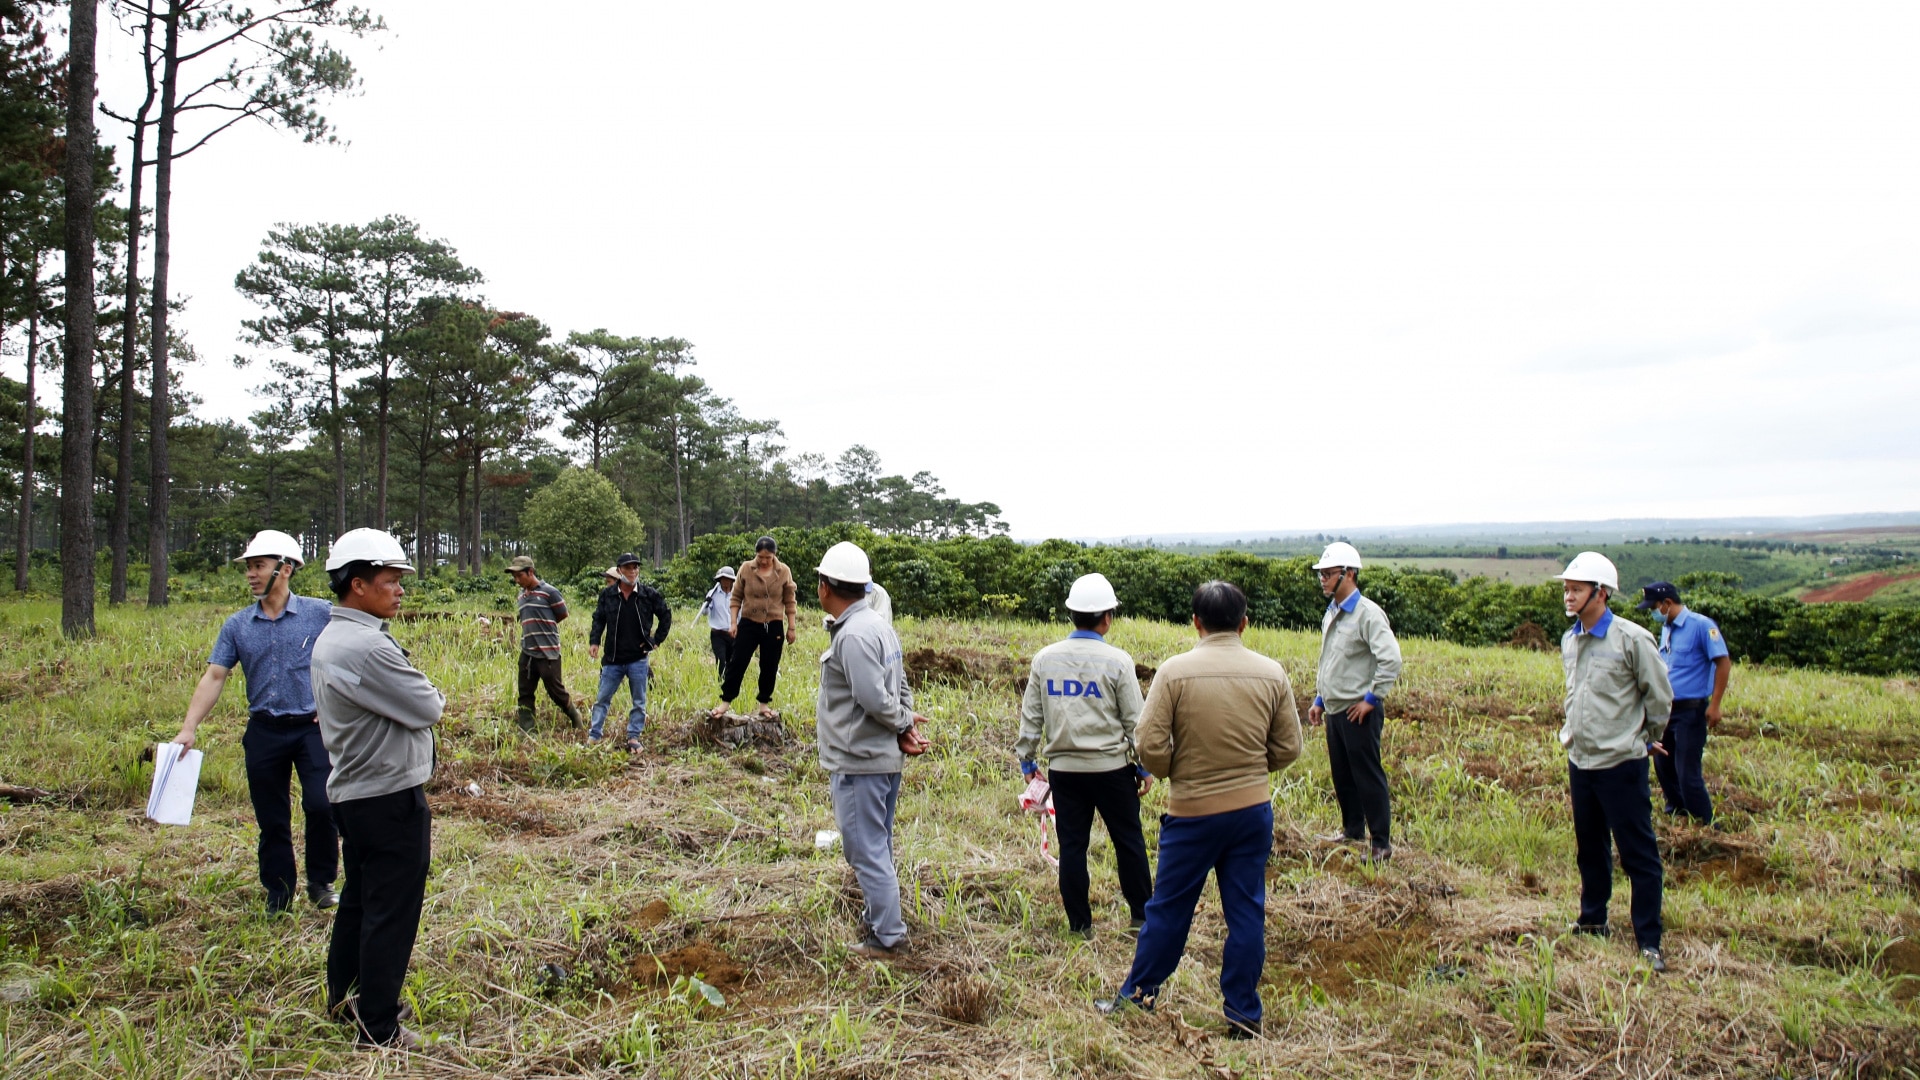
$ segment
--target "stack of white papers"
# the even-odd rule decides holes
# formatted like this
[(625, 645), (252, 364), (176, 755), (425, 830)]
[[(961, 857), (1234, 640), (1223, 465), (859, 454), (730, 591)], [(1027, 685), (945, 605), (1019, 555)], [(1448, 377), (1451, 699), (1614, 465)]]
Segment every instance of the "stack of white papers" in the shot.
[(154, 778), (146, 813), (148, 818), (162, 824), (185, 825), (190, 824), (203, 755), (198, 750), (184, 750), (178, 743), (164, 742), (156, 745)]

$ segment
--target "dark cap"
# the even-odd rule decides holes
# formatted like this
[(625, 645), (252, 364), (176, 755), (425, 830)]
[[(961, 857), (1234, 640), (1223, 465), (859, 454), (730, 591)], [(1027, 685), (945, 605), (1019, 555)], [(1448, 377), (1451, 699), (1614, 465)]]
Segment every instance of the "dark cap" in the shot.
[(620, 555), (616, 561), (616, 566), (636, 565), (642, 562), (635, 554), (628, 552)]
[(1674, 585), (1668, 582), (1656, 582), (1643, 588), (1644, 597), (1642, 601), (1636, 605), (1636, 610), (1649, 610), (1662, 601), (1671, 600), (1677, 603), (1681, 600)]
[(523, 571), (535, 571), (535, 561), (529, 556), (522, 555), (514, 558), (507, 566), (506, 573), (511, 574)]

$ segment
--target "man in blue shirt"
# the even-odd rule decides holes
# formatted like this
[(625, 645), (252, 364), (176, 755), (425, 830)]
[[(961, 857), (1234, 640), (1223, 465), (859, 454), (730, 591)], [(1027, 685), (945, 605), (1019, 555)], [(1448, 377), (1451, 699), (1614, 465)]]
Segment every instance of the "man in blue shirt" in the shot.
[(1721, 703), (1732, 667), (1728, 648), (1716, 622), (1681, 605), (1676, 587), (1665, 581), (1646, 586), (1638, 610), (1649, 611), (1660, 634), (1659, 654), (1667, 666), (1674, 696), (1672, 716), (1662, 742), (1667, 755), (1655, 757), (1655, 768), (1669, 814), (1687, 814), (1702, 825), (1713, 822), (1712, 803), (1703, 779), (1703, 754), (1709, 729), (1721, 720)]
[(337, 904), (338, 839), (325, 785), (332, 766), (320, 735), (310, 678), (310, 662), (314, 643), (329, 621), (332, 605), (326, 601), (292, 594), (287, 581), (303, 564), (299, 542), (281, 531), (258, 532), (240, 558), (256, 601), (224, 622), (174, 743), (192, 748), (198, 727), (214, 707), (234, 666), (244, 669), (249, 719), (242, 741), (250, 795), (260, 831), (258, 850), (260, 879), (267, 892), (268, 911), (276, 913), (290, 909), (297, 880), (291, 829), (291, 773), (299, 772), (305, 821), (307, 892), (315, 907), (330, 908)]

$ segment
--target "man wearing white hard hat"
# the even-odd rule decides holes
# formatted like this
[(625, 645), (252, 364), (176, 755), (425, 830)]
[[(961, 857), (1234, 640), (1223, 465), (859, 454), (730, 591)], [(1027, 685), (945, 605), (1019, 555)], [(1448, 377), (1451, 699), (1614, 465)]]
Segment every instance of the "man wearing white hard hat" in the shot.
[(893, 828), (905, 757), (923, 754), (930, 745), (917, 729), (926, 719), (913, 711), (913, 697), (906, 680), (901, 646), (895, 632), (872, 612), (865, 593), (872, 574), (866, 552), (851, 542), (840, 542), (826, 551), (817, 567), (819, 602), (828, 615), (829, 648), (822, 656), (816, 720), (817, 747), (821, 768), (829, 774), (831, 799), (845, 857), (854, 871), (863, 896), (863, 935), (848, 950), (867, 959), (892, 958), (906, 945), (908, 930), (901, 913), (898, 880), (893, 851)]
[(1580, 913), (1574, 932), (1607, 937), (1615, 846), (1632, 886), (1631, 913), (1635, 938), (1643, 957), (1655, 971), (1666, 971), (1662, 950), (1662, 866), (1652, 825), (1647, 757), (1658, 745), (1668, 723), (1673, 695), (1667, 671), (1651, 633), (1630, 620), (1615, 617), (1607, 604), (1619, 585), (1616, 568), (1604, 555), (1592, 551), (1578, 553), (1561, 575), (1565, 612), (1575, 621), (1562, 637), (1562, 658), (1566, 681), (1565, 722), (1558, 736), (1569, 757), (1570, 797), (1582, 889)]
[(244, 670), (249, 720), (241, 740), (250, 796), (259, 829), (259, 874), (271, 913), (290, 908), (297, 884), (290, 795), (292, 774), (299, 775), (305, 824), (305, 860), (308, 896), (317, 908), (337, 904), (338, 838), (326, 793), (330, 765), (317, 722), (309, 669), (314, 643), (327, 624), (331, 607), (326, 601), (292, 594), (288, 581), (303, 564), (300, 543), (284, 532), (267, 529), (256, 534), (236, 561), (241, 562), (255, 603), (225, 619), (174, 742), (191, 749), (199, 726), (214, 707), (234, 667)]
[(722, 566), (713, 575), (714, 584), (703, 599), (700, 611), (709, 621), (711, 647), (718, 669), (718, 676), (723, 684), (733, 639), (731, 634), (730, 597), (733, 584), (737, 578), (737, 572), (730, 566)]
[(358, 528), (340, 536), (330, 548), (326, 566), (336, 600), (331, 619), (313, 649), (313, 686), (322, 732), (333, 766), (328, 792), (342, 836), (346, 878), (329, 948), (326, 979), (328, 1013), (355, 1025), (362, 1044), (413, 1047), (419, 1039), (400, 1026), (400, 994), (418, 929), (431, 858), (431, 817), (423, 788), (436, 761), (433, 729), (442, 716), (446, 699), (386, 631), (404, 596), (401, 578), (414, 570), (399, 542), (386, 532)]
[(1152, 877), (1139, 817), (1141, 797), (1152, 784), (1152, 776), (1139, 764), (1133, 735), (1144, 705), (1131, 655), (1105, 641), (1120, 605), (1112, 584), (1100, 573), (1092, 573), (1074, 580), (1065, 603), (1076, 629), (1066, 639), (1041, 649), (1034, 657), (1022, 703), (1020, 731), (1015, 748), (1023, 775), (1030, 781), (1040, 775), (1036, 754), (1047, 758), (1046, 778), (1053, 798), (1060, 846), (1058, 880), (1069, 931), (1091, 937), (1093, 929), (1087, 856), (1094, 814), (1100, 814), (1114, 848), (1119, 882), (1135, 930), (1144, 924), (1146, 905), (1152, 894)]
[(1389, 620), (1378, 604), (1361, 594), (1357, 581), (1362, 558), (1351, 544), (1336, 541), (1328, 545), (1314, 567), (1324, 594), (1331, 598), (1323, 618), (1315, 700), (1308, 713), (1309, 725), (1325, 724), (1330, 771), (1342, 819), (1342, 832), (1321, 839), (1361, 843), (1371, 834), (1370, 859), (1377, 862), (1392, 858), (1389, 785), (1380, 757), (1385, 715), (1384, 700), (1400, 674), (1403, 660)]

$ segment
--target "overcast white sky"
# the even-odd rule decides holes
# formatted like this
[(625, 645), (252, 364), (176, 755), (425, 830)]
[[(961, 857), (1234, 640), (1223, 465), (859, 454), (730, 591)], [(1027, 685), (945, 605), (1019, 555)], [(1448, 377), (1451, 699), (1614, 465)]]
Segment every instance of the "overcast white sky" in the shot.
[[(365, 92), (327, 108), (350, 147), (316, 148), (267, 130), (233, 131), (177, 170), (174, 275), (201, 364), (185, 375), (209, 414), (243, 416), (259, 406), (228, 361), (250, 307), (231, 286), (274, 222), (360, 222), (388, 212), (412, 216), (488, 275), (487, 297), (556, 327), (690, 338), (705, 377), (747, 415), (780, 419), (795, 451), (873, 446), (890, 472), (933, 471), (957, 497), (998, 501), (1019, 537), (1479, 521), (1920, 510), (1920, 91), (1920, 5), (1322, 4), (698, 4), (372, 0), (393, 31), (354, 48)], [(134, 72), (125, 41), (103, 33), (104, 100), (125, 105)]]

